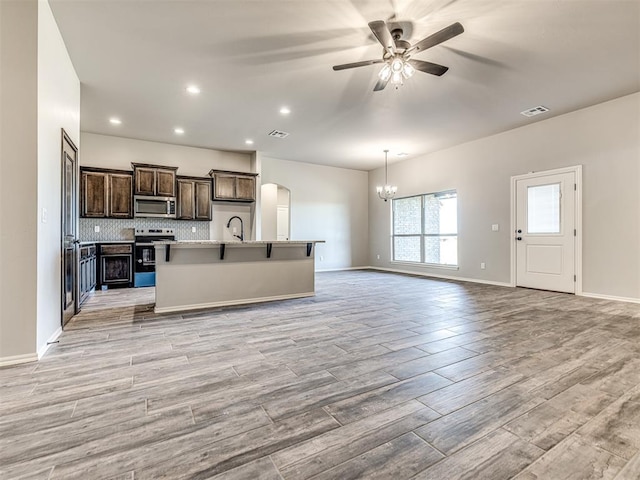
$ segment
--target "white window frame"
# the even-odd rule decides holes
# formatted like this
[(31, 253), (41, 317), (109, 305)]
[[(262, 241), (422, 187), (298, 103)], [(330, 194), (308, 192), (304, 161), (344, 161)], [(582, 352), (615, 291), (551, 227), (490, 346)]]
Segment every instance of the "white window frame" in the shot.
[[(391, 212), (391, 262), (394, 263), (412, 265), (421, 265), (431, 267), (457, 270), (459, 267), (459, 248), (456, 253), (457, 262), (455, 265), (451, 264), (431, 263), (425, 262), (425, 237), (450, 237), (455, 236), (457, 240), (459, 236), (457, 225), (455, 234), (448, 233), (430, 234), (425, 233), (425, 198), (430, 195), (441, 196), (448, 194), (455, 194), (456, 202), (456, 207), (458, 197), (456, 189), (443, 190), (445, 191), (427, 193), (392, 199)], [(421, 231), (417, 234), (394, 234), (395, 218), (395, 209), (394, 202), (417, 197), (421, 197)], [(395, 241), (395, 237), (420, 237), (420, 261), (396, 260)], [(456, 208), (456, 219), (458, 211)]]

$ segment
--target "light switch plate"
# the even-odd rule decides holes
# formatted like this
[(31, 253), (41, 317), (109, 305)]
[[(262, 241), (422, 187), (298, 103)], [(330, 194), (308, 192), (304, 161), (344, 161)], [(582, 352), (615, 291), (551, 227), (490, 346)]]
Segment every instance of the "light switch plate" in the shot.
[(196, 228), (194, 225), (191, 230), (193, 232), (191, 233), (196, 233)]
[(100, 231), (100, 227), (99, 225), (95, 225), (94, 227), (94, 231), (95, 233), (99, 233)]
[(492, 224), (492, 231), (497, 232), (495, 231), (499, 231), (499, 224)]

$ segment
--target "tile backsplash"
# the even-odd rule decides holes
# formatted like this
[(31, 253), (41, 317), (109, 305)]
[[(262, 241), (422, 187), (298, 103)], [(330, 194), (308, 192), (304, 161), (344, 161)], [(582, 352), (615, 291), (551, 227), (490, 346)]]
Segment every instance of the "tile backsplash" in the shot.
[[(145, 218), (123, 219), (97, 218), (79, 218), (79, 236), (81, 241), (101, 241), (134, 240), (134, 228), (174, 228), (176, 233), (176, 240), (210, 240), (210, 222), (174, 220), (162, 218)], [(99, 226), (101, 231), (97, 232), (94, 231), (94, 226)], [(192, 227), (196, 227), (196, 232), (192, 232)]]

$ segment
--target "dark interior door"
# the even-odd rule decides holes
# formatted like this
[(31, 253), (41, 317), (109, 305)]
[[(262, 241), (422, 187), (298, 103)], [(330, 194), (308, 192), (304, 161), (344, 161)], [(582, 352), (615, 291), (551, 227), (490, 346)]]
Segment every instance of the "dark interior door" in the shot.
[(62, 134), (62, 239), (62, 323), (63, 327), (78, 311), (79, 286), (78, 281), (77, 261), (78, 257), (78, 172), (77, 149), (63, 129)]

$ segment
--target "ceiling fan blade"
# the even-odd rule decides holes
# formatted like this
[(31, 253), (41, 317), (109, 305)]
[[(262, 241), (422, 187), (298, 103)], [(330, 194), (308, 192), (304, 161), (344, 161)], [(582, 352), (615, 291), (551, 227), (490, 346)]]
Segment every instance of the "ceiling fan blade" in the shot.
[(433, 63), (414, 59), (409, 59), (408, 62), (410, 64), (417, 70), (434, 75), (439, 76), (443, 75), (448, 69), (448, 67)]
[(388, 83), (390, 79), (390, 77), (385, 80), (381, 79), (379, 79), (374, 87), (373, 91), (380, 91), (384, 89)]
[(457, 22), (429, 36), (418, 42), (409, 48), (406, 53), (418, 52), (430, 48), (454, 37), (464, 32), (463, 26), (458, 22)]
[(337, 65), (332, 67), (334, 71), (342, 70), (375, 64), (381, 63), (385, 60), (379, 59), (375, 59), (377, 60), (370, 60), (364, 61), (345, 64)]
[(395, 53), (395, 42), (393, 38), (389, 29), (384, 21), (373, 21), (368, 24), (370, 28), (374, 35), (389, 54), (393, 56)]

